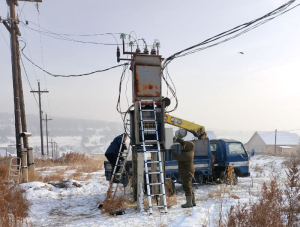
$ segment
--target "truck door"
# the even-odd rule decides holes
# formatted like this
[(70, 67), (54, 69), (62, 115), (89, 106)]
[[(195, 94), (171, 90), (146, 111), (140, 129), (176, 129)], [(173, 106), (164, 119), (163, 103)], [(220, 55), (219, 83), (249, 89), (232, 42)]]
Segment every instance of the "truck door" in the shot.
[(242, 143), (238, 142), (228, 142), (227, 145), (227, 152), (228, 150), (227, 156), (227, 160), (228, 166), (233, 166), (237, 175), (241, 177), (250, 175), (249, 170), (249, 158), (247, 153)]
[(221, 165), (225, 165), (225, 157), (224, 146), (222, 146), (222, 141), (216, 140), (211, 140), (210, 145), (211, 151), (214, 156), (215, 163)]

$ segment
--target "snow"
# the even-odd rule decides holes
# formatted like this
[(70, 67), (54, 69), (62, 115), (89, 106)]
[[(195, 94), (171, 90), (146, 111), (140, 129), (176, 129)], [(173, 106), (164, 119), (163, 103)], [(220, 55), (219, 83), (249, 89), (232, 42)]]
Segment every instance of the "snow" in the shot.
[[(277, 131), (276, 138), (276, 144), (279, 145), (300, 145), (300, 138), (298, 134), (294, 133), (287, 132), (281, 131)], [(265, 143), (267, 145), (275, 145), (275, 131), (257, 131), (258, 134)]]
[[(220, 213), (223, 220), (231, 205), (235, 205), (240, 201), (241, 203), (254, 202), (258, 200), (263, 182), (268, 182), (273, 178), (277, 178), (279, 182), (283, 182), (285, 177), (285, 167), (283, 163), (286, 159), (282, 157), (278, 157), (262, 155), (251, 157), (251, 177), (243, 178), (239, 178), (239, 182), (237, 186), (221, 184), (215, 185), (210, 184), (202, 185), (194, 185), (197, 206), (192, 208), (182, 209), (180, 205), (185, 202), (184, 192), (181, 185), (176, 184), (176, 197), (178, 203), (170, 208), (167, 214), (161, 213), (155, 209), (152, 215), (145, 213), (139, 213), (134, 206), (129, 206), (125, 211), (125, 215), (117, 216), (113, 217), (103, 213), (97, 208), (97, 204), (104, 200), (108, 187), (108, 183), (105, 179), (104, 170), (95, 171), (89, 180), (77, 182), (69, 179), (67, 188), (57, 188), (48, 183), (34, 182), (21, 184), (26, 191), (26, 195), (31, 204), (31, 208), (27, 222), (35, 226), (115, 226), (119, 227), (124, 226), (168, 226), (172, 227), (183, 226), (193, 227), (194, 226), (218, 226)], [(49, 167), (47, 174), (51, 172), (55, 172), (55, 169), (64, 167)], [(81, 184), (82, 188), (74, 186), (74, 182)], [(127, 189), (127, 196), (130, 197), (131, 189)], [(116, 196), (121, 196), (122, 192), (118, 191)]]

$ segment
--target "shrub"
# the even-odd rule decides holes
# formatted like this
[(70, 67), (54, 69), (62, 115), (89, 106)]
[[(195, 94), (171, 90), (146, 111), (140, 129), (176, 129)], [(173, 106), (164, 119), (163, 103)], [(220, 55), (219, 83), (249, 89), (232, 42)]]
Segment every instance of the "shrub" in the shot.
[(24, 226), (24, 221), (25, 219), (28, 215), (29, 207), (29, 203), (24, 194), (25, 190), (21, 189), (18, 184), (9, 184), (2, 181), (0, 183), (0, 192), (1, 190), (0, 197), (0, 226)]

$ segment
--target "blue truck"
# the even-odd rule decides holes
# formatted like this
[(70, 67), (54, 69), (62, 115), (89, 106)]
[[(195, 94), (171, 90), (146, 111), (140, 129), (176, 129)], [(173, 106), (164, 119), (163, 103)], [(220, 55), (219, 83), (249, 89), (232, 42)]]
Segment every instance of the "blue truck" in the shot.
[[(210, 140), (208, 139), (191, 140), (195, 143), (194, 156), (194, 163), (195, 171), (193, 183), (198, 183), (200, 184), (210, 182), (228, 183), (236, 185), (238, 177), (249, 177), (250, 175), (249, 169), (250, 159), (254, 154), (249, 155), (241, 142), (235, 140), (219, 139)], [(177, 160), (174, 161), (171, 150), (174, 150), (179, 153), (181, 149), (181, 145), (175, 143), (171, 148), (165, 150), (165, 177), (174, 183), (181, 183), (181, 179), (178, 170)], [(112, 172), (111, 165), (106, 160), (104, 163), (106, 180), (110, 181)], [(130, 175), (132, 175), (132, 162), (129, 160), (126, 164), (126, 172)], [(127, 179), (126, 182), (121, 182), (127, 184)]]

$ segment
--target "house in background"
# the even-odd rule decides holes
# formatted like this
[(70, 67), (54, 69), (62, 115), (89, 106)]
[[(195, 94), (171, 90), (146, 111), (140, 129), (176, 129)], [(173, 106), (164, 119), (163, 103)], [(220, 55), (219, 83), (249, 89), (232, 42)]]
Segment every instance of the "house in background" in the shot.
[[(254, 133), (254, 134), (250, 139), (245, 145), (245, 148), (250, 152), (253, 148), (258, 153), (275, 154), (275, 131), (258, 131)], [(300, 138), (298, 134), (294, 133), (287, 132), (281, 131), (277, 131), (276, 138), (276, 154), (291, 155), (300, 153)]]

